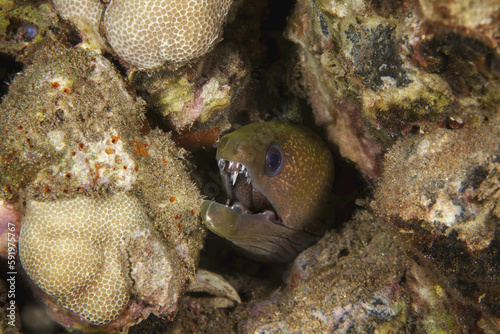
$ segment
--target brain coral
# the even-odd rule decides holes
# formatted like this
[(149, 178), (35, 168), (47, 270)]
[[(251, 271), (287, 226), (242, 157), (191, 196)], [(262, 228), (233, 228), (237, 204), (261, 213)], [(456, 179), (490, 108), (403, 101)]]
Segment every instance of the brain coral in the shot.
[(233, 0), (184, 0), (180, 1), (168, 0), (111, 0), (105, 14), (105, 24), (106, 36), (114, 51), (125, 61), (135, 66), (145, 68), (153, 68), (168, 62), (172, 64), (181, 64), (205, 54), (218, 39), (221, 33), (223, 24)]
[(23, 267), (32, 280), (45, 292), (60, 303), (62, 307), (74, 312), (94, 324), (101, 325), (107, 323), (117, 317), (128, 303), (130, 297), (129, 293), (132, 282), (129, 276), (129, 265), (127, 253), (127, 247), (132, 235), (152, 228), (147, 216), (136, 198), (128, 195), (117, 194), (105, 200), (81, 196), (74, 199), (55, 202), (28, 201), (19, 242), (19, 253)]

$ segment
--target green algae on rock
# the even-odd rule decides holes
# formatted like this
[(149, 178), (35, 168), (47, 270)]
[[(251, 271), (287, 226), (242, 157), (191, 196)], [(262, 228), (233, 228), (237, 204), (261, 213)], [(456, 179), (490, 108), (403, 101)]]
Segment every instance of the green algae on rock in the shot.
[(249, 65), (240, 51), (233, 46), (225, 44), (217, 47), (215, 52), (194, 63), (189, 67), (184, 67), (174, 71), (167, 70), (143, 71), (134, 72), (131, 79), (137, 90), (146, 100), (149, 108), (165, 118), (173, 129), (178, 132), (197, 129), (203, 130), (215, 127), (219, 128), (219, 133), (230, 128), (228, 116), (237, 97), (247, 86), (249, 79)]
[(317, 135), (298, 126), (279, 122), (252, 123), (224, 136), (219, 140), (216, 157), (219, 164), (224, 189), (231, 203), (231, 207), (209, 201), (203, 202), (201, 214), (206, 226), (213, 232), (229, 240), (251, 258), (267, 262), (289, 262), (301, 251), (319, 238), (327, 230), (322, 215), (332, 187), (334, 175), (333, 159), (327, 147)]
[(31, 54), (44, 40), (53, 36), (52, 31), (58, 20), (57, 16), (49, 2), (23, 2), (21, 5), (18, 1), (12, 0), (0, 0), (0, 52), (6, 53), (12, 56), (18, 61), (25, 61)]

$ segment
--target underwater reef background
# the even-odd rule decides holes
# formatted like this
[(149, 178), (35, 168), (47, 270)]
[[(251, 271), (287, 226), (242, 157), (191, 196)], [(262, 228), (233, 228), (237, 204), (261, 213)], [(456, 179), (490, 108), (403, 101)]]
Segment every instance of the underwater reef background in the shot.
[[(355, 1), (291, 0), (282, 1), (206, 0), (193, 7), (182, 1), (0, 0), (0, 300), (1, 333), (78, 333), (82, 332), (180, 333), (499, 333), (500, 327), (500, 7), (499, 1), (359, 0)], [(326, 143), (334, 158), (335, 178), (325, 214), (326, 234), (287, 264), (266, 264), (242, 255), (221, 238), (207, 231), (199, 212), (204, 198), (225, 203), (215, 148), (220, 137), (247, 124), (275, 120), (298, 124), (315, 132)], [(124, 19), (137, 12), (139, 19)]]

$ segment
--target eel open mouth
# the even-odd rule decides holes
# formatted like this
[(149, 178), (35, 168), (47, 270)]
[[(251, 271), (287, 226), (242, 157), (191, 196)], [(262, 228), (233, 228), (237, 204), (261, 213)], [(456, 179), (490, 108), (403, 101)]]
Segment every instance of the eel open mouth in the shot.
[(218, 163), (221, 175), (228, 201), (226, 204), (233, 210), (241, 214), (264, 214), (266, 218), (275, 223), (281, 223), (278, 214), (267, 197), (254, 187), (254, 185), (247, 169), (243, 164), (218, 158)]

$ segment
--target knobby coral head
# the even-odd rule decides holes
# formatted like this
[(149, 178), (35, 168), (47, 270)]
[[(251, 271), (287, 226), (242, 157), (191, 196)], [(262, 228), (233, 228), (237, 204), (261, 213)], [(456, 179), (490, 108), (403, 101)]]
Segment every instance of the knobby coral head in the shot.
[[(156, 303), (163, 306), (175, 289), (171, 282), (173, 275), (172, 257), (155, 231), (140, 203), (134, 196), (120, 193), (101, 199), (79, 196), (74, 199), (49, 202), (29, 201), (27, 206), (19, 240), (19, 256), (24, 269), (30, 278), (47, 296), (45, 302), (61, 309), (53, 313), (54, 318), (72, 328), (73, 323), (67, 323), (66, 313), (76, 322), (84, 326), (95, 325), (109, 325), (118, 329), (131, 324), (114, 324), (120, 316), (132, 324), (143, 314), (133, 314), (142, 307), (125, 308), (132, 302), (139, 306), (143, 301), (147, 305)], [(143, 284), (151, 280), (154, 284)], [(148, 254), (144, 258), (141, 254)]]
[(152, 68), (160, 66), (166, 63), (177, 65), (183, 64), (208, 52), (215, 43), (219, 41), (225, 19), (233, 0), (185, 0), (181, 1), (169, 0), (112, 0), (106, 10), (104, 22), (107, 39), (115, 52), (121, 59), (134, 66), (142, 68)]

